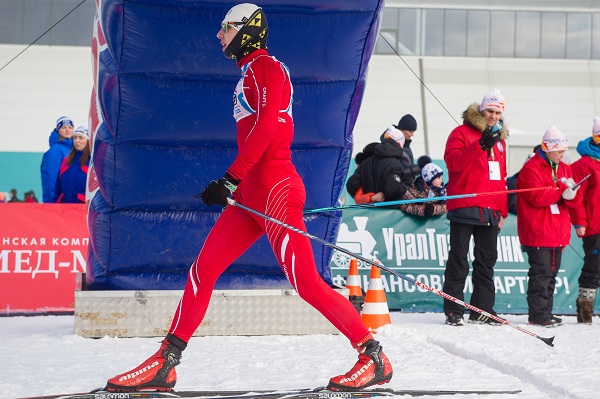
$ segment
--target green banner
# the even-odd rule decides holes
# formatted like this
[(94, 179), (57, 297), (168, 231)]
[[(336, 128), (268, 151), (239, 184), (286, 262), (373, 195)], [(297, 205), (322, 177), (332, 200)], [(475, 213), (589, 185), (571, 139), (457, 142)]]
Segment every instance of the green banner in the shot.
[[(337, 245), (369, 259), (375, 257), (385, 266), (426, 285), (442, 290), (445, 265), (448, 256), (450, 223), (445, 216), (426, 218), (409, 215), (399, 210), (374, 209), (346, 209), (343, 214)], [(495, 266), (496, 303), (494, 309), (500, 313), (526, 314), (528, 310), (526, 298), (528, 265), (527, 254), (521, 251), (516, 224), (516, 216), (511, 215), (506, 219), (498, 241), (498, 260)], [(381, 272), (389, 310), (401, 310), (411, 312), (442, 312), (443, 298), (394, 275)], [(558, 314), (574, 314), (578, 287), (577, 281), (583, 262), (582, 243), (573, 230), (571, 243), (563, 253), (561, 269), (558, 274), (554, 300), (554, 312)], [(336, 250), (330, 263), (334, 285), (344, 286), (348, 272), (350, 257)], [(367, 292), (371, 266), (358, 260), (361, 287)], [(465, 301), (469, 301), (472, 291), (471, 272), (465, 284)], [(473, 240), (471, 240), (471, 250), (468, 257), (472, 261)]]

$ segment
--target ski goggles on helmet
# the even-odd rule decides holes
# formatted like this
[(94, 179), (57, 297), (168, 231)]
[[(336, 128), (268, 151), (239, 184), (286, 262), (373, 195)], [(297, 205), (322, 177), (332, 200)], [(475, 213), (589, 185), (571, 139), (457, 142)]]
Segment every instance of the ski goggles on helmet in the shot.
[(235, 22), (230, 21), (226, 22), (222, 22), (221, 26), (221, 30), (225, 33), (228, 32), (228, 31), (230, 27), (236, 28), (237, 30), (242, 29), (240, 28), (244, 26), (244, 22)]

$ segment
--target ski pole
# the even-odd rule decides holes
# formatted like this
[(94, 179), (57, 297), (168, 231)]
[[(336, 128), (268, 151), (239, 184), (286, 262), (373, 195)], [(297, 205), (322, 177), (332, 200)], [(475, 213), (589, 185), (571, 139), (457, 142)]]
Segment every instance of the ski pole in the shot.
[(547, 187), (540, 187), (524, 189), (507, 190), (490, 192), (477, 193), (463, 194), (444, 196), (425, 198), (417, 198), (413, 199), (378, 202), (366, 204), (354, 204), (335, 207), (327, 207), (309, 210), (305, 210), (304, 213), (312, 213), (332, 211), (355, 208), (365, 208), (380, 207), (425, 202), (448, 200), (484, 196), (509, 194), (536, 191), (549, 190), (558, 190), (558, 187), (554, 186), (549, 186)]
[(582, 183), (592, 176), (592, 174), (589, 174), (586, 176), (578, 183), (573, 187), (572, 188), (573, 190), (580, 186)]
[(257, 211), (237, 202), (231, 198), (227, 198), (228, 204), (234, 206), (238, 207), (262, 218), (276, 224), (316, 241), (324, 245), (369, 264), (416, 285), (417, 286), (476, 312), (484, 315), (498, 322), (509, 326), (538, 339), (550, 346), (553, 347), (554, 336), (547, 338), (542, 337), (519, 326), (514, 325), (506, 320), (488, 312), (482, 310), (461, 300), (432, 287), (418, 281), (412, 278), (397, 272), (381, 264), (368, 259), (336, 245), (328, 242), (318, 237), (299, 229), (284, 222)]

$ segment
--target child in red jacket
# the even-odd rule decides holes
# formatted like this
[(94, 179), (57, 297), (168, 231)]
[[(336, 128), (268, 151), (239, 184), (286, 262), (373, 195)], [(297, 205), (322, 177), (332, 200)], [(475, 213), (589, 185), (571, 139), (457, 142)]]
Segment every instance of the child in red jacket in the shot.
[(571, 229), (569, 209), (575, 207), (580, 201), (569, 164), (561, 162), (568, 148), (567, 138), (556, 126), (550, 126), (544, 134), (541, 147), (531, 159), (527, 161), (521, 170), (517, 183), (517, 189), (526, 189), (546, 187), (556, 187), (556, 190), (547, 190), (531, 191), (520, 193), (517, 198), (518, 219), (517, 220), (518, 233), (523, 252), (527, 252), (529, 264), (527, 298), (529, 310), (529, 323), (547, 327), (554, 327), (562, 324), (562, 320), (552, 314), (555, 279), (561, 264), (562, 251), (570, 242)]

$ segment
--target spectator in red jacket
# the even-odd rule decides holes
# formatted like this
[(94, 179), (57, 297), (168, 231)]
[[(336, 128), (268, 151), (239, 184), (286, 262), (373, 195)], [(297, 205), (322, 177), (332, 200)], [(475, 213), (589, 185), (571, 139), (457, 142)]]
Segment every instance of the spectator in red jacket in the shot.
[[(471, 237), (474, 239), (473, 282), (473, 291), (470, 301), (471, 305), (494, 315), (495, 291), (493, 279), (495, 265), (497, 258), (497, 237), (508, 211), (507, 194), (494, 196), (477, 196), (450, 200), (446, 202), (447, 217), (450, 221), (450, 248), (444, 276), (443, 292), (464, 301), (464, 292), (465, 282), (469, 272), (469, 264), (467, 258)], [(448, 171), (447, 196), (506, 190), (507, 160), (505, 139), (509, 135), (502, 118), (505, 106), (505, 99), (498, 89), (486, 92), (481, 104), (473, 103), (463, 112), (463, 123), (452, 131), (447, 140), (444, 157)], [(444, 300), (444, 310), (447, 325), (463, 326), (464, 307), (448, 300)], [(501, 324), (482, 314), (471, 312), (468, 322), (483, 324)]]
[(29, 191), (24, 193), (24, 202), (29, 203), (37, 203), (39, 202), (33, 190), (31, 190)]
[[(513, 192), (508, 194), (508, 212), (517, 215), (517, 192)], [(516, 189), (516, 185), (518, 177), (520, 170), (511, 176), (507, 178), (507, 190), (512, 191)], [(531, 153), (526, 156), (525, 163), (534, 156), (536, 152), (542, 145), (537, 144), (533, 149)]]
[(570, 166), (562, 161), (568, 147), (567, 139), (561, 131), (554, 126), (550, 126), (544, 134), (541, 148), (521, 169), (517, 183), (517, 189), (526, 189), (548, 187), (556, 187), (556, 190), (543, 190), (522, 192), (517, 196), (518, 220), (517, 218), (518, 235), (523, 251), (527, 253), (529, 265), (527, 295), (529, 323), (547, 327), (554, 327), (562, 324), (562, 320), (552, 314), (555, 279), (561, 264), (562, 251), (570, 242), (571, 228), (569, 210), (577, 205), (581, 197), (577, 193)]
[(580, 205), (571, 210), (572, 222), (575, 226), (577, 235), (583, 239), (584, 263), (578, 280), (579, 286), (578, 298), (576, 302), (578, 323), (591, 324), (594, 311), (594, 305), (597, 289), (600, 285), (600, 208), (596, 203), (600, 196), (600, 117), (596, 116), (593, 120), (592, 136), (579, 142), (576, 150), (582, 157), (572, 164), (573, 179), (578, 182), (590, 175), (581, 185), (578, 194), (581, 199)]

